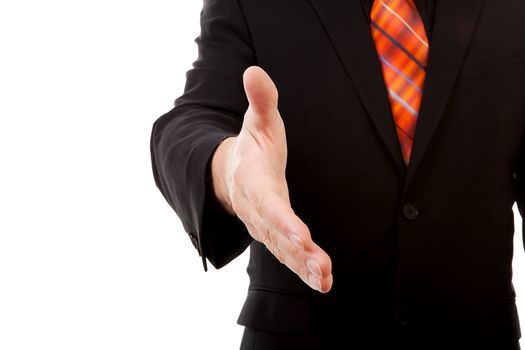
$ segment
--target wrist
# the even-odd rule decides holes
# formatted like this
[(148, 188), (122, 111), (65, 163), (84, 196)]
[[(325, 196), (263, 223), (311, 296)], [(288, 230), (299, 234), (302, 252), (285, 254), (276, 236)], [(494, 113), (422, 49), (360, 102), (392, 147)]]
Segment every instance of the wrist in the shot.
[(211, 173), (213, 193), (218, 201), (227, 212), (231, 215), (236, 215), (236, 214), (232, 207), (226, 180), (226, 167), (228, 159), (228, 155), (231, 147), (235, 141), (235, 137), (232, 136), (225, 139), (218, 145), (212, 157), (211, 164)]

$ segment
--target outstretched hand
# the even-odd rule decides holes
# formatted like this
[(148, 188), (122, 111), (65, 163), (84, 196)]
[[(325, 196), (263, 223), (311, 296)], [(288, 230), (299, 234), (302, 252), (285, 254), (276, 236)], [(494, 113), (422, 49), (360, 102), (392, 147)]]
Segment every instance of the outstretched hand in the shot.
[(249, 103), (240, 133), (235, 137), (230, 137), (220, 144), (212, 161), (212, 174), (215, 193), (230, 213), (239, 217), (255, 240), (262, 242), (277, 259), (300, 277), (310, 287), (323, 293), (328, 292), (332, 288), (331, 259), (313, 240), (307, 226), (295, 213), (291, 207), (285, 172), (287, 157), (287, 149), (285, 127), (277, 107), (278, 93), (276, 86), (264, 70), (255, 65), (245, 70), (243, 77), (244, 87)]

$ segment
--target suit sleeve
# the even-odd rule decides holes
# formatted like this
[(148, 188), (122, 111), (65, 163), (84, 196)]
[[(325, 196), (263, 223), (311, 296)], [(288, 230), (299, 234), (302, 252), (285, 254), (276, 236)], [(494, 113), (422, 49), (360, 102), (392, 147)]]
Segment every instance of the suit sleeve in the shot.
[[(513, 183), (516, 197), (516, 205), (523, 222), (523, 220), (525, 217), (525, 156), (524, 147), (522, 145), (519, 158), (512, 174), (513, 179)], [(522, 230), (522, 235), (524, 246), (525, 248), (525, 225), (523, 225)], [(524, 145), (525, 145), (525, 140), (523, 140)]]
[(151, 131), (150, 146), (152, 166), (155, 183), (166, 200), (180, 219), (186, 232), (202, 259), (206, 271), (208, 259), (215, 268), (221, 268), (243, 252), (252, 241), (251, 237), (240, 219), (227, 213), (216, 199), (211, 184), (211, 158), (219, 143), (227, 137), (237, 135), (241, 129), (243, 116), (248, 106), (242, 81), (243, 72), (248, 67), (256, 64), (250, 36), (238, 0), (204, 0), (200, 16), (201, 32), (195, 40), (198, 47), (198, 57), (186, 74), (186, 82), (183, 94), (176, 99), (173, 109), (160, 117), (154, 123)]

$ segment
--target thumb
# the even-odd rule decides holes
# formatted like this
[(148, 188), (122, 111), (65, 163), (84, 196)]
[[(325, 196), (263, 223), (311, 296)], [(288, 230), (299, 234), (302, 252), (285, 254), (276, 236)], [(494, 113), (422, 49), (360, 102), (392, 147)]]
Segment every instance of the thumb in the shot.
[(260, 126), (270, 123), (277, 113), (278, 92), (276, 86), (266, 72), (261, 68), (257, 66), (251, 66), (246, 69), (243, 75), (243, 80), (245, 92), (249, 103), (249, 107), (258, 117), (258, 122), (263, 123)]

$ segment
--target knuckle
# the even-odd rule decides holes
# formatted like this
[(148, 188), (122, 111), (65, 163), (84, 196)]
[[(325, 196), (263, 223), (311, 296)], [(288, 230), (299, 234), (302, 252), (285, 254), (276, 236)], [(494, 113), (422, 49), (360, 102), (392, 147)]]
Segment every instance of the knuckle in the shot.
[(317, 251), (318, 247), (316, 243), (312, 240), (312, 238), (309, 233), (307, 234), (301, 233), (301, 236), (304, 247), (305, 250), (308, 251), (312, 252), (315, 254)]
[(295, 273), (307, 284), (309, 284), (308, 279), (308, 273), (305, 268), (300, 265), (299, 265), (296, 272), (295, 270)]
[(297, 247), (292, 246), (289, 251), (289, 254), (292, 259), (297, 260), (298, 260), (300, 253)]
[(285, 257), (281, 250), (277, 248), (275, 248), (273, 252), (273, 254), (277, 259), (280, 263), (284, 264), (285, 262)]
[(271, 230), (269, 227), (265, 227), (262, 231), (263, 238), (264, 237), (265, 237), (268, 243), (273, 246), (275, 245), (274, 238), (272, 234)]
[(269, 241), (268, 242), (268, 237), (263, 234), (261, 236), (261, 242), (270, 250), (272, 250), (272, 247)]
[(303, 230), (301, 231), (302, 233), (303, 238), (308, 241), (312, 241), (312, 236), (310, 231), (308, 227), (304, 224)]
[(257, 236), (257, 231), (256, 227), (250, 222), (248, 221), (244, 222), (244, 223), (246, 227), (252, 236)]

